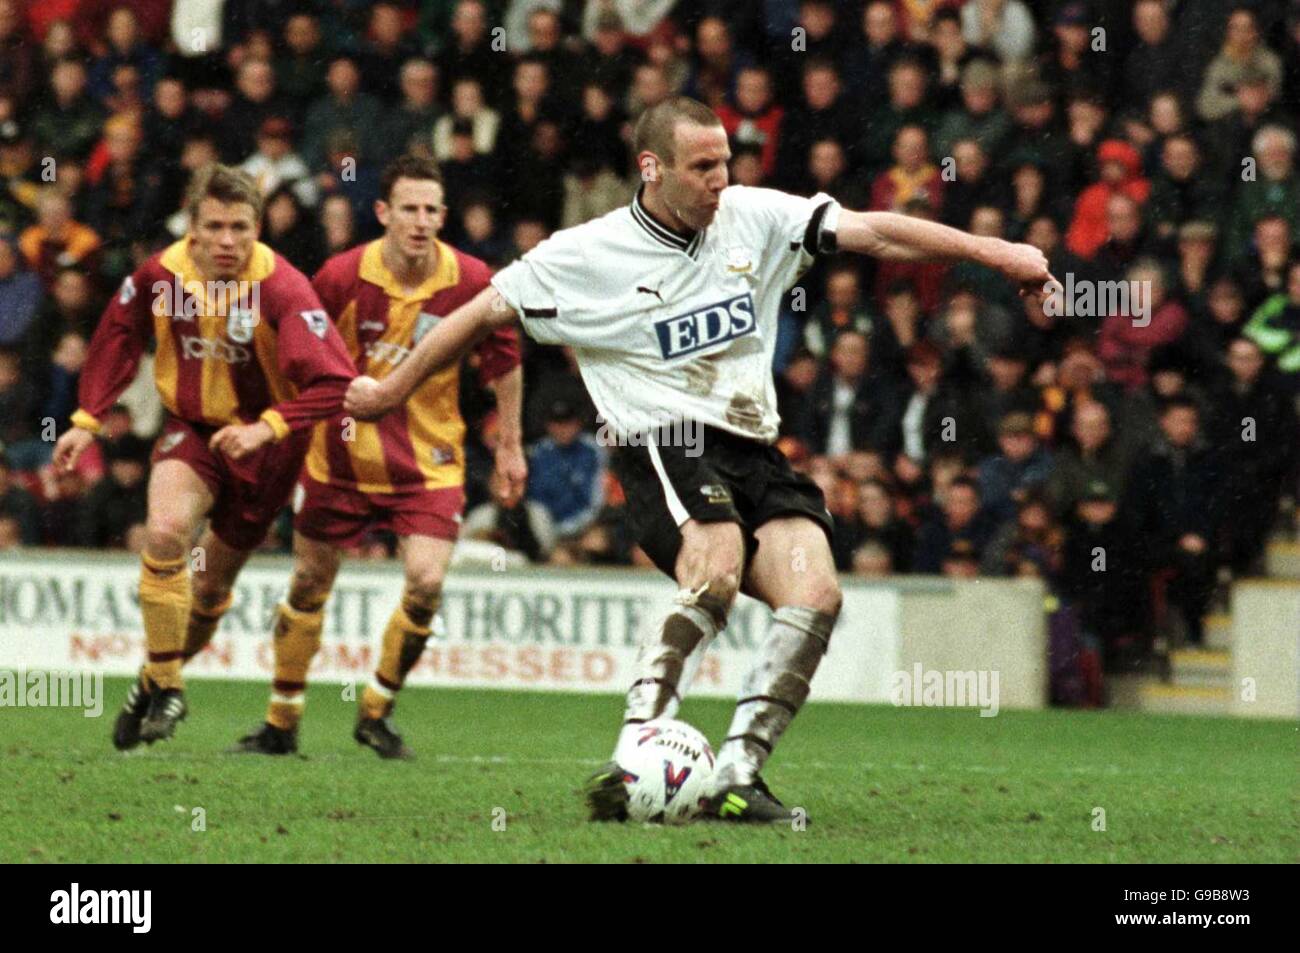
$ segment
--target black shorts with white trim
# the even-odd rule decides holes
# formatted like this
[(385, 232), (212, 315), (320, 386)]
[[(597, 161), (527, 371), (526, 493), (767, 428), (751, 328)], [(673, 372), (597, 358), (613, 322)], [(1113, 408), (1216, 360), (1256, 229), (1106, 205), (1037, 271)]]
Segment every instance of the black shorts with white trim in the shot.
[(830, 543), (834, 526), (821, 489), (809, 478), (794, 471), (785, 455), (776, 447), (703, 424), (694, 431), (700, 439), (692, 444), (649, 438), (641, 445), (620, 446), (614, 449), (610, 463), (624, 490), (628, 518), (636, 541), (660, 570), (673, 577), (682, 539), (679, 526), (689, 518), (702, 522), (734, 522), (740, 526), (745, 543), (747, 564), (758, 547), (755, 530), (776, 517), (803, 516), (821, 526)]

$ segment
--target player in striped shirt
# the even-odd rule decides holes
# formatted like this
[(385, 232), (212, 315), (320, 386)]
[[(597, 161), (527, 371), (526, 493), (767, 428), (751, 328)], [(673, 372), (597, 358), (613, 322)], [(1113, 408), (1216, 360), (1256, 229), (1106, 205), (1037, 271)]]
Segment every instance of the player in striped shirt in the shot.
[[(219, 164), (199, 174), (189, 197), (190, 234), (149, 259), (127, 278), (99, 321), (79, 383), (80, 407), (54, 449), (55, 468), (70, 469), (100, 428), (100, 420), (134, 378), (148, 340), (156, 341), (155, 381), (169, 416), (153, 452), (139, 598), (148, 658), (114, 726), (113, 743), (122, 750), (171, 737), (186, 712), (181, 665), (205, 647), (230, 603), (234, 579), (290, 496), (315, 422), (337, 414), (355, 367), (306, 276), (258, 240), (261, 198), (250, 177)], [(205, 518), (210, 523), (194, 547), (194, 537)]]
[[(274, 637), (275, 665), (273, 689), (265, 723), (238, 743), (238, 751), (275, 754), (295, 752), (309, 664), (320, 646), (324, 607), (340, 564), (342, 548), (374, 528), (390, 529), (399, 537), (405, 572), (405, 590), (383, 633), (378, 666), (361, 696), (354, 738), (387, 759), (410, 754), (387, 719), (406, 676), (423, 652), (439, 603), (464, 504), (464, 422), (459, 411), (459, 364), (453, 364), (425, 380), (406, 403), (374, 423), (340, 417), (317, 425), (295, 499), (294, 569), (286, 602), (278, 607)], [(446, 214), (441, 176), (432, 160), (404, 155), (384, 170), (376, 213), (385, 230), (384, 237), (332, 257), (312, 281), (358, 367), (380, 380), (393, 371), (438, 321), (488, 287), (488, 266), (436, 239)], [(516, 332), (503, 327), (485, 338), (478, 347), (480, 379), (495, 390), (502, 425), (494, 480), (502, 502), (512, 506), (522, 494), (526, 470), (520, 436), (522, 376)]]

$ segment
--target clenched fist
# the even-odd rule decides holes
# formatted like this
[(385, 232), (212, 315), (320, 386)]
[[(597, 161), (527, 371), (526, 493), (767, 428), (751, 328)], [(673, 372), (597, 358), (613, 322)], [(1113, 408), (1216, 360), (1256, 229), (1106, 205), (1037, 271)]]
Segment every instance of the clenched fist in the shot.
[(371, 377), (363, 375), (352, 380), (346, 393), (344, 405), (346, 412), (362, 420), (376, 420), (392, 409), (392, 404), (385, 388), (380, 382)]

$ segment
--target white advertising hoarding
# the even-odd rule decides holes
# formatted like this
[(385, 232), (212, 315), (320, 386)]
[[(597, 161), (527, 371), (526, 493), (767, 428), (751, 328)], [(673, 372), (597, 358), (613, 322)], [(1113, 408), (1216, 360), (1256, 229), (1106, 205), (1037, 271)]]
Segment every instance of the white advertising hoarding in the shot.
[[(554, 570), (523, 567), (502, 572), (454, 570), (447, 578), (441, 612), (443, 624), (407, 681), (416, 685), (623, 693), (632, 681), (640, 628), (657, 623), (676, 591), (671, 582), (654, 573), (616, 570)], [(0, 556), (0, 669), (89, 670), (128, 676), (137, 670), (145, 654), (138, 602), (139, 563), (132, 557), (48, 551)], [(888, 588), (848, 588), (829, 652), (813, 683), (812, 699), (886, 703), (899, 654), (899, 595)], [(363, 682), (374, 668), (380, 635), (402, 592), (403, 578), (398, 564), (344, 564), (327, 607), (322, 649), (310, 670), (314, 682)], [(186, 676), (270, 680), (273, 664), (269, 631), (274, 608), (285, 592), (290, 566), (288, 559), (254, 559), (240, 575), (233, 603), (209, 649), (186, 667)], [(705, 659), (690, 694), (733, 698), (757, 654), (772, 616), (764, 605), (742, 596)]]

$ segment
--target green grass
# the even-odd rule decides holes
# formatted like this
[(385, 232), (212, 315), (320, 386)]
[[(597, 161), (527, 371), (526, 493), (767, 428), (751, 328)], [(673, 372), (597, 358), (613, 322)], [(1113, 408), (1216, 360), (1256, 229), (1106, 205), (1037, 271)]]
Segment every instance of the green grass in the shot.
[[(97, 720), (68, 709), (5, 709), (0, 737), (0, 862), (660, 861), (1171, 862), (1296, 862), (1300, 860), (1295, 727), (1286, 723), (1113, 713), (1009, 712), (984, 720), (973, 711), (913, 710), (826, 704), (808, 706), (764, 774), (779, 797), (808, 811), (807, 830), (753, 829), (699, 823), (680, 828), (587, 823), (575, 791), (595, 764), (607, 757), (622, 707), (618, 697), (413, 689), (404, 694), (396, 721), (419, 756), (410, 763), (383, 763), (349, 738), (354, 709), (333, 685), (313, 688), (301, 737), (304, 757), (273, 759), (220, 753), (261, 716), (267, 689), (259, 684), (195, 680), (189, 686), (191, 714), (173, 741), (123, 755), (112, 751), (107, 735), (127, 682), (106, 679), (107, 711)], [(690, 701), (682, 714), (716, 740), (727, 727), (727, 702)], [(206, 831), (191, 830), (196, 806), (206, 813)], [(1096, 807), (1105, 809), (1106, 831), (1092, 830)], [(492, 829), (497, 809), (504, 809), (505, 830)]]

